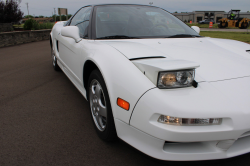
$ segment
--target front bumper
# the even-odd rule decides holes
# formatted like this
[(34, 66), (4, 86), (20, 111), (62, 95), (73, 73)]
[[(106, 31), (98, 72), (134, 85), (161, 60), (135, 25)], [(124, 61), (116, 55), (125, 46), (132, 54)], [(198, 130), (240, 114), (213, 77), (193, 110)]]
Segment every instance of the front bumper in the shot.
[(143, 132), (121, 121), (116, 119), (115, 122), (117, 129), (118, 127), (117, 133), (120, 138), (132, 146), (144, 153), (154, 158), (162, 160), (181, 161), (205, 160), (229, 158), (250, 152), (250, 148), (249, 144), (250, 140), (250, 136), (241, 138), (236, 141), (227, 151), (221, 149), (216, 146), (219, 141), (196, 142), (190, 143), (178, 143), (170, 144), (161, 139), (159, 139)]
[[(227, 87), (232, 89), (236, 84), (246, 88), (242, 91), (238, 90), (228, 96), (224, 94), (228, 91), (218, 90), (223, 83), (208, 83), (204, 82), (199, 84), (199, 87), (195, 89), (191, 87), (190, 88), (161, 90), (157, 88), (149, 91), (141, 97), (134, 110), (131, 119), (130, 124), (133, 129), (144, 133), (145, 137), (151, 137), (156, 138), (151, 140), (152, 144), (157, 144), (159, 153), (151, 154), (150, 148), (157, 148), (145, 144), (146, 149), (142, 150), (135, 145), (136, 148), (153, 157), (164, 160), (199, 160), (218, 159), (231, 157), (250, 152), (250, 136), (245, 135), (250, 131), (250, 103), (246, 102), (245, 98), (249, 98), (248, 92), (250, 91), (249, 87), (244, 85), (250, 82), (250, 77), (246, 78), (233, 80), (237, 82), (226, 81)], [(175, 117), (190, 118), (223, 118), (222, 125), (202, 126), (177, 126), (164, 124), (157, 122), (160, 115), (167, 115)], [(229, 97), (238, 97), (237, 100)], [(142, 136), (141, 142), (145, 142)]]

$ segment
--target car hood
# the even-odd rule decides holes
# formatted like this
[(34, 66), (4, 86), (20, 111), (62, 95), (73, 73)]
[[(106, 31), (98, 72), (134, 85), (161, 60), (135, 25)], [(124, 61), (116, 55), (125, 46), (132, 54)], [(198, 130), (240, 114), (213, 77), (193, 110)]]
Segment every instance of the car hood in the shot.
[(196, 74), (199, 78), (199, 82), (206, 81), (214, 81), (230, 79), (250, 76), (250, 54), (245, 51), (250, 49), (250, 45), (242, 42), (231, 40), (222, 39), (206, 38), (186, 38), (182, 39), (178, 38), (174, 39), (167, 38), (165, 39), (144, 39), (122, 40), (103, 41), (101, 42), (109, 45), (116, 49), (129, 59), (132, 60), (138, 58), (165, 57), (169, 59), (178, 59), (190, 61), (198, 63), (200, 67), (196, 69)]

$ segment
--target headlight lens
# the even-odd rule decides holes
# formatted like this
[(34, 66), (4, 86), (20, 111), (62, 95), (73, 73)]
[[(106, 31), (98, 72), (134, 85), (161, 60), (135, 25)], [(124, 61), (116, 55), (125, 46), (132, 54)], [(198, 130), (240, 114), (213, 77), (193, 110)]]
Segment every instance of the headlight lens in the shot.
[(187, 87), (192, 86), (192, 84), (194, 80), (195, 73), (195, 69), (190, 69), (192, 70), (176, 71), (171, 71), (163, 72), (159, 72), (158, 79), (158, 87), (162, 89), (167, 88), (174, 88)]
[(175, 125), (192, 126), (196, 126), (213, 125), (217, 125), (221, 124), (222, 120), (221, 118), (180, 118), (168, 116), (162, 115), (158, 118), (158, 122), (171, 125)]

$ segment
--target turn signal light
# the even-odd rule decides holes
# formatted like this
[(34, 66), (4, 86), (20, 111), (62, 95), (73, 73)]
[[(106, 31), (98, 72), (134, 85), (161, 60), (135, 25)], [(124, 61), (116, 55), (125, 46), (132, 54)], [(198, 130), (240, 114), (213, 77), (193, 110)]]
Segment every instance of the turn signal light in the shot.
[(117, 105), (126, 110), (129, 110), (130, 104), (126, 101), (120, 98), (117, 98)]

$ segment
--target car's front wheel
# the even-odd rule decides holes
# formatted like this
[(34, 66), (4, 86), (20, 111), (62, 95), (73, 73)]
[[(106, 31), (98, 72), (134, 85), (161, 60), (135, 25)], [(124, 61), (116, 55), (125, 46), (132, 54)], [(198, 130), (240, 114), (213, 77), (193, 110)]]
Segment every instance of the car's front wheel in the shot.
[(99, 137), (105, 141), (114, 141), (118, 138), (117, 137), (114, 121), (109, 97), (105, 83), (103, 78), (99, 70), (94, 70), (91, 74), (88, 81), (88, 97), (91, 114), (94, 124), (96, 130)]

